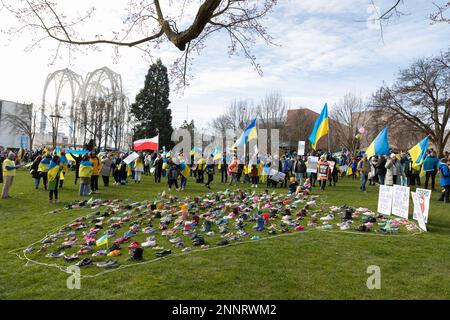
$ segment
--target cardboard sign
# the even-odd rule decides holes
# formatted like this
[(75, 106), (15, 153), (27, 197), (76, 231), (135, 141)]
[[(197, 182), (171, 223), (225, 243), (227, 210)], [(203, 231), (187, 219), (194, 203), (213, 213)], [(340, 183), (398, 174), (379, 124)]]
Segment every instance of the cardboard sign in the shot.
[(139, 156), (139, 154), (135, 152), (132, 153), (122, 161), (126, 162), (125, 163), (129, 165), (132, 161), (136, 160)]
[(319, 158), (315, 156), (309, 156), (307, 160), (307, 172), (310, 173), (317, 173), (317, 169), (318, 163)]
[(378, 201), (378, 205), (377, 212), (378, 212), (385, 215), (391, 215), (392, 206), (393, 188), (394, 187), (390, 186), (380, 185)]
[(421, 198), (422, 197), (419, 193), (415, 192), (411, 192), (412, 197), (414, 205), (414, 213), (416, 216), (415, 220), (416, 219), (420, 228), (425, 231), (427, 231), (426, 224), (423, 213), (425, 209), (423, 203), (424, 203)]
[(392, 214), (400, 217), (406, 219), (408, 219), (410, 192), (410, 188), (398, 185), (394, 185), (393, 187)]
[(270, 169), (269, 175), (271, 180), (278, 182), (284, 181), (285, 177), (285, 174), (274, 169)]
[(417, 195), (419, 202), (419, 207), (414, 206), (413, 219), (418, 220), (419, 222), (418, 216), (419, 210), (422, 215), (425, 223), (429, 222), (428, 221), (428, 217), (430, 205), (431, 194), (431, 190), (417, 188), (415, 194)]
[(330, 170), (330, 172), (333, 172), (334, 168), (336, 164), (335, 161), (328, 161), (329, 166)]
[(303, 156), (305, 153), (305, 141), (299, 141), (298, 144), (298, 153), (296, 154)]

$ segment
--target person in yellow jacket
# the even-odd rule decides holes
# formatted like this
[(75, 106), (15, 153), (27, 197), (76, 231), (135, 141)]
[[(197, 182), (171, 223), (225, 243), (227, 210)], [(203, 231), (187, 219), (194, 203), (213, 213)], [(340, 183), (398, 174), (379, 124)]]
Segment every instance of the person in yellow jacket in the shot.
[(98, 181), (101, 167), (101, 163), (100, 160), (95, 152), (91, 152), (89, 161), (92, 163), (91, 185), (91, 192), (94, 193), (98, 193)]
[(196, 167), (196, 169), (195, 167), (197, 174), (197, 183), (204, 183), (204, 174), (206, 167), (206, 161), (204, 158), (203, 153), (201, 157), (197, 162)]
[(2, 166), (4, 183), (2, 193), (2, 199), (6, 199), (11, 198), (9, 194), (9, 191), (13, 183), (13, 182), (17, 167), (14, 162), (15, 156), (16, 155), (12, 152), (11, 151), (8, 155), (7, 159), (4, 160)]
[(90, 188), (91, 178), (93, 170), (93, 165), (88, 155), (84, 155), (82, 161), (80, 162), (79, 171), (80, 184), (79, 193), (80, 196), (86, 196), (90, 194)]

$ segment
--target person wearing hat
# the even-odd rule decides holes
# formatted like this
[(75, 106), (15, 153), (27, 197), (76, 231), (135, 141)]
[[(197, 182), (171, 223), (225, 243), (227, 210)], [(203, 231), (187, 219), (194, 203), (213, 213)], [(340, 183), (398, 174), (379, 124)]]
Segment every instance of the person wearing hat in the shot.
[(15, 156), (14, 152), (9, 152), (7, 159), (4, 160), (2, 166), (4, 183), (2, 193), (2, 199), (6, 199), (10, 198), (9, 191), (13, 183), (13, 181), (16, 171), (17, 167), (14, 162)]
[(444, 189), (439, 200), (439, 201), (443, 201), (446, 203), (450, 203), (450, 168), (449, 170), (450, 160), (447, 158), (442, 158), (440, 163), (439, 166), (440, 180), (440, 184)]

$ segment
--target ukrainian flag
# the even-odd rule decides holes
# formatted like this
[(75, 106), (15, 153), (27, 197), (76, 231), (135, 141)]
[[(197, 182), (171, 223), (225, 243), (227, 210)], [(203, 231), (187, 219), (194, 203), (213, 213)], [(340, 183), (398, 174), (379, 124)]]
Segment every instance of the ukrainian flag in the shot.
[(181, 173), (184, 177), (188, 177), (190, 173), (190, 167), (183, 162), (179, 165)]
[(412, 165), (413, 169), (417, 170), (421, 167), (420, 166), (425, 158), (427, 149), (428, 147), (429, 138), (428, 136), (425, 138), (409, 150), (408, 153), (410, 154), (412, 161)]
[(232, 148), (236, 148), (239, 146), (243, 146), (250, 141), (257, 138), (257, 119), (255, 118), (246, 128), (241, 136), (235, 143)]
[(221, 160), (223, 156), (222, 153), (221, 153), (219, 148), (215, 147), (213, 151), (212, 150), (213, 159), (216, 161)]
[(60, 167), (59, 165), (52, 161), (51, 161), (49, 165), (49, 169), (47, 174), (48, 176), (48, 182), (53, 181), (57, 178), (59, 173)]
[(389, 153), (388, 135), (387, 128), (386, 126), (377, 136), (375, 139), (369, 146), (366, 150), (366, 154), (368, 158), (369, 158), (375, 155), (384, 155)]
[(96, 246), (99, 247), (103, 245), (108, 245), (108, 234), (103, 235), (100, 239), (96, 240)]
[(314, 150), (316, 150), (317, 144), (320, 139), (324, 136), (328, 134), (329, 130), (328, 112), (327, 103), (325, 103), (324, 107), (321, 112), (321, 113), (316, 121), (312, 132), (309, 138), (309, 140), (311, 143)]

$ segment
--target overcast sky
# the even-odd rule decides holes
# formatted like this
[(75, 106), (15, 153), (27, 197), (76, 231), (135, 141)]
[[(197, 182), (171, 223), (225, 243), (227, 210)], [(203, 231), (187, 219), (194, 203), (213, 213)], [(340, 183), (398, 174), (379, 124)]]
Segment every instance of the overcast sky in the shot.
[[(384, 27), (384, 41), (381, 41), (380, 31), (363, 21), (371, 16), (370, 0), (281, 0), (275, 10), (264, 22), (278, 46), (268, 46), (260, 42), (253, 50), (264, 71), (263, 77), (259, 76), (248, 61), (242, 56), (227, 57), (227, 34), (218, 34), (211, 38), (201, 56), (195, 58), (192, 73), (194, 78), (183, 94), (171, 92), (171, 107), (175, 126), (180, 124), (188, 115), (189, 120), (194, 119), (197, 125), (205, 127), (213, 117), (224, 111), (234, 99), (250, 99), (256, 102), (270, 91), (278, 91), (286, 98), (291, 108), (306, 107), (319, 111), (326, 101), (331, 106), (349, 90), (367, 98), (383, 81), (391, 83), (399, 69), (407, 66), (417, 57), (433, 55), (449, 48), (450, 24), (431, 25), (427, 17), (435, 8), (430, 0), (407, 0), (401, 9), (405, 15)], [(55, 42), (49, 41), (29, 52), (23, 51), (32, 38), (25, 36), (8, 43), (5, 35), (0, 35), (0, 99), (40, 104), (45, 78), (50, 72), (67, 67), (84, 76), (89, 71), (106, 66), (122, 75), (125, 90), (132, 101), (142, 86), (149, 65), (138, 49), (120, 48), (120, 59), (115, 63), (110, 46), (102, 46), (103, 51), (77, 55), (70, 63), (67, 55), (50, 66), (51, 58), (50, 49), (55, 47)], [(112, 28), (120, 28), (125, 1), (95, 1), (98, 8), (89, 28), (96, 24), (105, 32)], [(156, 54), (167, 66), (180, 54), (173, 46), (163, 46)], [(82, 0), (77, 2), (62, 1), (66, 9), (87, 7), (95, 2)], [(4, 12), (0, 12), (0, 31), (15, 23), (13, 19)], [(375, 0), (381, 11), (395, 0)]]

